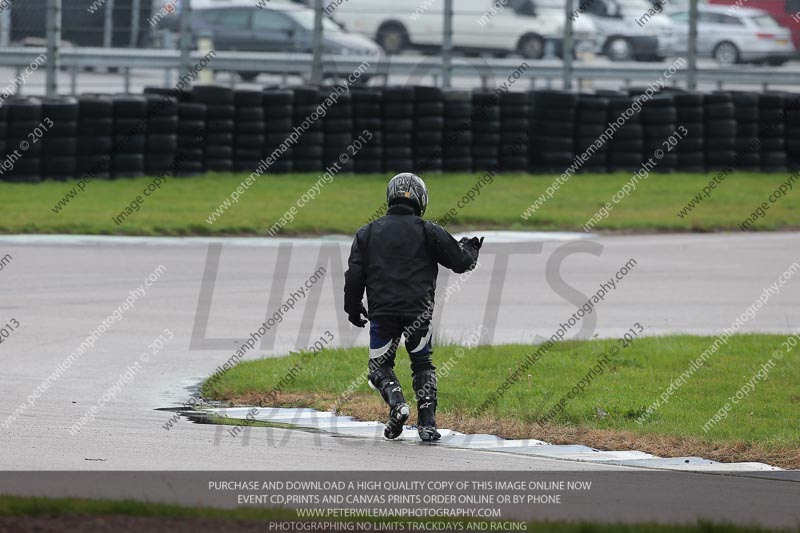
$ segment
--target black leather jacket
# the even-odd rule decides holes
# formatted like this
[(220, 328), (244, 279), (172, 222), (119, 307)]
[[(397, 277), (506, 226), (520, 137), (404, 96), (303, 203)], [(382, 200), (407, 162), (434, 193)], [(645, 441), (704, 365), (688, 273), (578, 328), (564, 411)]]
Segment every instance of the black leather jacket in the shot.
[(397, 204), (390, 207), (386, 215), (360, 228), (355, 236), (348, 263), (349, 267), (345, 275), (345, 310), (348, 315), (360, 313), (363, 292), (366, 288), (369, 318), (383, 316), (416, 317), (425, 312), (432, 313), (439, 264), (459, 274), (474, 268), (478, 258), (479, 250), (463, 240), (460, 244), (445, 229), (434, 223), (421, 219), (409, 205)]

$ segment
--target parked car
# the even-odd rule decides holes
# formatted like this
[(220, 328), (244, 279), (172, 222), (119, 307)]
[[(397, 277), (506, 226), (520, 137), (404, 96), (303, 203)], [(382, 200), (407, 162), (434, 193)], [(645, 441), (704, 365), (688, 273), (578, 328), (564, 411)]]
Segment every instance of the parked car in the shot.
[[(575, 0), (572, 18), (577, 21), (583, 18), (590, 19), (597, 29), (597, 53), (605, 55), (612, 61), (642, 60), (646, 61), (661, 60), (671, 48), (674, 26), (671, 20), (659, 12), (651, 11), (654, 7), (646, 0)], [(563, 15), (565, 8), (565, 0), (533, 0), (537, 8), (554, 10)]]
[(761, 9), (768, 12), (778, 23), (787, 28), (789, 28), (792, 34), (793, 43), (796, 49), (800, 51), (800, 0), (746, 0), (746, 2), (742, 0), (709, 0), (709, 4), (724, 5), (736, 9), (742, 5), (755, 9)]
[[(544, 58), (547, 41), (553, 42), (555, 51), (560, 49), (564, 27), (564, 14), (547, 9), (538, 9), (531, 0), (510, 0), (504, 3), (493, 0), (459, 0), (454, 3), (453, 30), (453, 47), (463, 51), (481, 53), (486, 52), (502, 55), (515, 53), (529, 59)], [(440, 50), (443, 40), (443, 10), (441, 2), (421, 2), (417, 0), (348, 0), (339, 5), (332, 14), (333, 18), (350, 30), (372, 38), (389, 54), (397, 54), (411, 48)], [(574, 28), (576, 50), (594, 47), (596, 28), (589, 19), (575, 21)]]
[[(698, 22), (697, 51), (699, 56), (712, 57), (719, 65), (730, 65), (742, 62), (766, 63), (773, 65), (781, 65), (797, 53), (792, 42), (790, 30), (782, 26), (767, 12), (759, 9), (714, 5), (698, 6)], [(678, 25), (674, 53), (684, 54), (688, 49), (688, 11), (676, 11), (669, 16)]]
[[(291, 52), (306, 53), (313, 51), (314, 11), (299, 4), (273, 2), (262, 8), (250, 0), (233, 0), (224, 2), (193, 2), (191, 24), (195, 43), (199, 37), (210, 37), (216, 51)], [(325, 54), (340, 55), (360, 55), (378, 58), (383, 54), (381, 48), (371, 40), (360, 35), (348, 32), (328, 18), (323, 18), (323, 50)], [(175, 14), (170, 16), (168, 24), (173, 30), (178, 28), (179, 9)], [(254, 79), (258, 72), (239, 72), (246, 79)]]

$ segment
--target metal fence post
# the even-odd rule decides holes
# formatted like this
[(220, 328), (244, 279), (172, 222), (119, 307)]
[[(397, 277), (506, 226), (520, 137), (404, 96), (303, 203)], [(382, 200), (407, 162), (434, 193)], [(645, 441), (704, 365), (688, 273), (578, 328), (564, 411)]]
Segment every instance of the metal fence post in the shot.
[(11, 11), (14, 5), (10, 5), (1, 11), (0, 12), (0, 47), (8, 47), (10, 43), (11, 25)]
[(60, 67), (61, 18), (61, 0), (48, 0), (47, 7), (46, 21), (47, 43), (46, 82), (46, 95), (50, 98), (58, 95), (58, 83), (57, 78)]
[(690, 0), (689, 23), (688, 48), (688, 61), (687, 88), (690, 90), (695, 90), (697, 86), (697, 32), (698, 10), (698, 0)]
[(104, 12), (104, 24), (103, 45), (105, 48), (109, 48), (113, 46), (113, 36), (114, 26), (113, 22), (114, 0), (106, 0)]
[(443, 31), (442, 54), (442, 84), (443, 88), (450, 88), (452, 81), (452, 56), (453, 46), (452, 42), (453, 32), (453, 0), (445, 0), (444, 5), (444, 18)]
[[(175, 35), (173, 31), (168, 30), (161, 32), (162, 40), (161, 48), (166, 50), (170, 50), (176, 47), (175, 39)], [(172, 80), (172, 69), (164, 69), (164, 86), (169, 87), (173, 85)]]
[(574, 0), (566, 0), (565, 11), (565, 22), (562, 49), (562, 72), (563, 88), (566, 90), (572, 90), (573, 60), (573, 22)]
[(132, 0), (131, 24), (129, 46), (131, 48), (137, 47), (140, 27), (140, 22), (141, 0)]
[(312, 85), (317, 85), (321, 84), (323, 76), (322, 67), (323, 37), (323, 28), (322, 24), (323, 16), (323, 9), (322, 0), (314, 0), (314, 25), (312, 45), (313, 49), (313, 56), (311, 76), (310, 81)]
[(191, 25), (191, 0), (182, 0), (180, 6), (181, 6), (180, 21), (180, 62), (179, 77), (189, 72), (191, 68), (191, 46), (192, 42)]
[[(129, 44), (129, 48), (136, 48), (138, 43), (140, 19), (141, 0), (132, 0), (131, 7), (131, 20)], [(130, 67), (126, 67), (124, 71), (124, 91), (126, 94), (130, 93), (131, 71)]]

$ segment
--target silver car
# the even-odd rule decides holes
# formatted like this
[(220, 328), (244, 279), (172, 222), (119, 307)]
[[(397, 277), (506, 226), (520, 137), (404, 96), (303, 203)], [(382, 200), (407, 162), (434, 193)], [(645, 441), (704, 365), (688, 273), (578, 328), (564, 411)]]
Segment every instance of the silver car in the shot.
[(578, 11), (584, 11), (583, 16), (590, 16), (595, 23), (602, 37), (600, 52), (613, 61), (627, 61), (632, 59), (649, 61), (662, 59), (668, 51), (675, 25), (647, 0), (583, 0), (576, 3)]
[[(796, 52), (789, 29), (782, 26), (768, 13), (762, 10), (734, 5), (698, 5), (698, 24), (697, 51), (699, 56), (712, 57), (719, 65), (730, 65), (743, 62), (765, 63), (772, 65), (781, 65), (793, 57)], [(685, 54), (688, 50), (688, 28), (689, 14), (688, 10), (681, 10), (668, 14), (676, 25), (672, 51), (677, 54)]]

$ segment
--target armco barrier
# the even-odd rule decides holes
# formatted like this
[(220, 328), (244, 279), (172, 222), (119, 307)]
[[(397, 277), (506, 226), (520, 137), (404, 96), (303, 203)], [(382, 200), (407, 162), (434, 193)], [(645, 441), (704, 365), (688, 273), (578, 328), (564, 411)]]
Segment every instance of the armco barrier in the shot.
[[(128, 79), (131, 69), (162, 70), (183, 70), (180, 50), (164, 49), (98, 48), (81, 47), (63, 47), (60, 52), (61, 68), (68, 72), (73, 95), (81, 72), (86, 68), (120, 70)], [(355, 71), (366, 59), (370, 64), (369, 75), (381, 79), (387, 76), (394, 78), (411, 79), (424, 73), (438, 74), (443, 71), (442, 57), (403, 55), (385, 55), (379, 58), (362, 56), (324, 55), (322, 64), (324, 76), (345, 77)], [(213, 70), (220, 72), (257, 72), (278, 76), (294, 76), (307, 77), (312, 68), (313, 54), (227, 51), (218, 51), (214, 57)], [(736, 64), (728, 67), (705, 66), (696, 72), (697, 83), (718, 86), (753, 86), (764, 90), (771, 86), (796, 86), (800, 77), (800, 67), (764, 68), (757, 65)], [(574, 79), (580, 84), (584, 81), (621, 81), (626, 84), (649, 83), (664, 73), (664, 64), (635, 62), (608, 63), (575, 62), (572, 67)], [(498, 79), (499, 73), (511, 73), (520, 66), (520, 58), (475, 58), (453, 57), (451, 64), (452, 76), (473, 79), (480, 77), (492, 87)], [(555, 59), (543, 59), (530, 64), (536, 68), (530, 68), (521, 73), (520, 81), (547, 80), (559, 83), (563, 77), (563, 62)], [(0, 66), (24, 69), (47, 50), (43, 47), (7, 47), (0, 56)], [(671, 83), (686, 85), (689, 70), (684, 66), (676, 70), (670, 79)], [(193, 51), (187, 60), (193, 64), (201, 60), (205, 52)]]
[[(171, 93), (163, 89), (146, 89), (144, 95), (90, 95), (55, 99), (13, 98), (0, 105), (0, 180), (34, 182), (46, 179), (90, 178), (95, 179), (166, 174), (189, 176), (211, 171), (247, 171), (268, 160), (268, 173), (319, 172), (339, 160), (343, 171), (364, 173), (416, 171), (422, 174), (444, 171), (527, 171), (533, 173), (589, 172), (634, 171), (656, 154), (655, 173), (718, 171), (726, 168), (778, 173), (800, 167), (800, 94), (735, 92), (693, 93), (669, 89), (652, 96), (632, 88), (628, 93), (602, 92), (591, 94), (546, 90), (509, 93), (447, 91), (429, 87), (358, 87), (341, 93), (333, 105), (322, 105), (336, 89), (304, 86), (280, 89), (238, 90), (217, 86), (198, 86), (190, 92)], [(340, 154), (366, 129), (373, 135), (358, 154)]]

